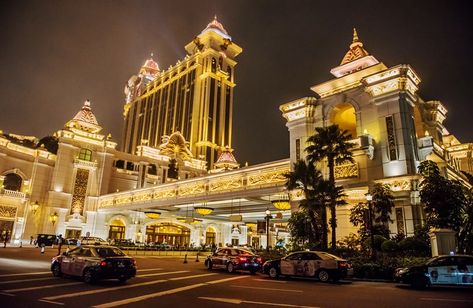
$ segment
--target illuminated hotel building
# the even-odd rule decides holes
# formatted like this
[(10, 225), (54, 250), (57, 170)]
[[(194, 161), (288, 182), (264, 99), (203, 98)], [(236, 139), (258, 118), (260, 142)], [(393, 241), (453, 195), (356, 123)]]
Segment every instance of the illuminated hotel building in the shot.
[[(466, 179), (462, 172), (473, 173), (473, 144), (460, 142), (442, 125), (448, 112), (440, 101), (424, 101), (418, 94), (421, 79), (410, 65), (404, 64), (389, 67), (368, 53), (356, 34), (340, 64), (330, 71), (335, 78), (310, 88), (318, 95), (297, 99), (280, 106), (289, 134), (290, 158), (240, 168), (231, 151), (232, 104), (235, 58), (241, 52), (220, 23), (214, 20), (186, 48), (189, 56), (166, 71), (162, 71), (154, 60), (148, 59), (138, 75), (131, 78), (126, 86), (125, 123), (122, 151), (118, 151), (112, 137), (104, 135), (88, 101), (62, 129), (56, 132), (57, 150), (42, 146), (35, 137), (0, 134), (0, 235), (8, 231), (14, 243), (24, 242), (39, 233), (61, 234), (67, 237), (77, 237), (88, 233), (106, 239), (129, 239), (136, 242), (161, 243), (166, 242), (171, 245), (234, 244), (258, 247), (275, 246), (277, 240), (287, 245), (289, 238), (287, 223), (292, 211), (297, 209), (301, 196), (292, 191), (290, 206), (284, 199), (286, 175), (294, 162), (303, 158), (307, 138), (314, 133), (314, 127), (336, 124), (350, 132), (356, 145), (353, 153), (355, 162), (335, 166), (336, 181), (345, 188), (347, 205), (337, 207), (337, 236), (339, 240), (358, 230), (348, 221), (351, 207), (360, 202), (366, 202), (366, 195), (373, 183), (380, 182), (389, 185), (395, 197), (395, 206), (389, 227), (392, 236), (400, 232), (411, 237), (424, 220), (419, 196), (417, 167), (421, 161), (429, 159), (437, 163), (446, 177), (462, 180)], [(262, 225), (268, 208), (272, 214), (269, 242)], [(170, 163), (174, 159), (179, 167), (174, 178), (170, 177)]]
[(206, 160), (211, 170), (220, 150), (232, 145), (232, 115), (234, 80), (235, 67), (237, 63), (234, 58), (243, 50), (235, 44), (220, 22), (215, 18), (198, 36), (185, 46), (187, 56), (166, 70), (161, 70), (156, 62), (152, 58), (146, 61), (138, 75), (130, 78), (125, 89), (126, 101), (124, 108), (123, 150), (128, 153), (135, 154), (139, 146), (144, 145), (157, 148), (162, 144), (163, 137), (179, 131), (189, 143), (189, 148), (195, 158)]

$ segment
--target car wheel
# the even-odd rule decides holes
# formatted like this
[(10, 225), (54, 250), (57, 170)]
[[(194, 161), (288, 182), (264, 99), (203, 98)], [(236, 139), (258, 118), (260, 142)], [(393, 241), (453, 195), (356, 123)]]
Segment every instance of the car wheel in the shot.
[(270, 278), (275, 279), (276, 279), (280, 276), (279, 275), (277, 268), (273, 267), (271, 267), (268, 272)]
[(124, 283), (129, 279), (131, 278), (129, 277), (120, 277), (118, 280), (122, 283)]
[(59, 263), (55, 263), (52, 268), (52, 273), (54, 277), (60, 277), (62, 276), (62, 272), (60, 266), (60, 264)]
[(412, 279), (411, 287), (419, 289), (425, 288), (428, 284), (426, 278), (422, 276), (418, 275), (416, 277), (415, 275)]
[(322, 282), (328, 282), (330, 280), (330, 276), (328, 272), (325, 270), (320, 270), (317, 275), (318, 279)]
[(205, 264), (208, 270), (212, 270), (213, 266), (212, 262), (210, 260), (206, 260)]
[(86, 269), (84, 272), (83, 276), (83, 280), (85, 283), (92, 284), (96, 282), (96, 278), (94, 272), (90, 269)]
[(235, 270), (234, 266), (232, 262), (229, 262), (227, 265), (227, 272), (229, 273), (233, 273)]

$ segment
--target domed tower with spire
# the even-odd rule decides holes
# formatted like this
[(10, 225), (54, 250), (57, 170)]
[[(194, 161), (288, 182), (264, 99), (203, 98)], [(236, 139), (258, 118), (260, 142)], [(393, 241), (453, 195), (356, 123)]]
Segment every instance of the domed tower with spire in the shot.
[[(156, 62), (148, 60), (142, 68), (139, 75), (131, 78), (125, 88), (126, 102), (124, 109), (123, 151), (134, 154), (139, 146), (145, 145), (159, 149), (163, 136), (170, 136), (175, 132), (179, 131), (188, 143), (193, 157), (206, 161), (208, 168), (212, 169), (214, 162), (218, 159), (219, 150), (227, 145), (231, 147), (232, 143), (233, 92), (236, 85), (234, 76), (236, 63), (235, 58), (242, 52), (242, 48), (235, 43), (224, 26), (215, 16), (199, 34), (185, 46), (187, 56), (165, 70), (160, 70)], [(144, 82), (147, 76), (151, 77), (149, 83)]]

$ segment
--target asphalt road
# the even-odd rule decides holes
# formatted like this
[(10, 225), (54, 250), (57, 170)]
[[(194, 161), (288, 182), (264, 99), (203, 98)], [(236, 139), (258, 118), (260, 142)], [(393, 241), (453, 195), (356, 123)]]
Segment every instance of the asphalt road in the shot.
[(251, 275), (245, 273), (229, 274), (220, 270), (210, 271), (205, 269), (201, 257), (200, 262), (190, 259), (186, 265), (181, 258), (136, 257), (138, 265), (138, 275), (124, 284), (111, 280), (92, 285), (85, 284), (78, 279), (68, 278), (53, 278), (49, 271), (49, 266), (51, 258), (57, 250), (47, 249), (43, 256), (38, 248), (5, 248), (0, 248), (0, 307), (53, 307), (57, 306), (78, 307), (113, 307), (117, 306), (150, 307), (188, 307), (192, 306), (213, 307), (404, 307), (473, 307), (473, 288), (436, 287), (425, 290), (415, 290), (392, 283), (349, 281), (333, 284), (326, 284), (311, 280), (290, 279), (272, 280), (261, 274)]

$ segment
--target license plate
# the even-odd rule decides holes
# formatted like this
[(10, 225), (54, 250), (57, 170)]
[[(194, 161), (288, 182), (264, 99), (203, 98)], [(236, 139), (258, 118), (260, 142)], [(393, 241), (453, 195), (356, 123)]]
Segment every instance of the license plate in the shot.
[(125, 266), (123, 262), (119, 262), (117, 266), (120, 268), (126, 267)]

